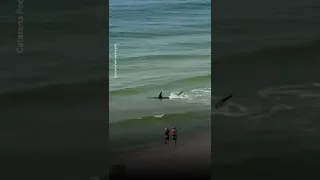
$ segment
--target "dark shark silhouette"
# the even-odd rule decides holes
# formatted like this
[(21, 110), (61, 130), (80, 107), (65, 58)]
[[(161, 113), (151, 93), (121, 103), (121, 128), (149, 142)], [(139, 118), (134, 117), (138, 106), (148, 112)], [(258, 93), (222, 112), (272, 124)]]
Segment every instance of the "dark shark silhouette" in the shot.
[[(162, 95), (162, 91), (161, 91), (158, 96), (159, 97), (149, 97), (152, 98), (159, 99), (160, 100), (165, 99), (169, 99), (169, 97), (163, 97)], [(184, 92), (182, 91), (177, 94), (178, 95), (180, 95)]]
[(182, 91), (177, 94), (178, 95), (180, 95), (184, 92)]
[(158, 96), (158, 99), (169, 99), (169, 97), (163, 97), (162, 94), (162, 90)]
[(230, 95), (220, 100), (219, 102), (215, 104), (215, 108), (217, 109), (223, 106), (229, 99), (233, 97), (233, 95)]

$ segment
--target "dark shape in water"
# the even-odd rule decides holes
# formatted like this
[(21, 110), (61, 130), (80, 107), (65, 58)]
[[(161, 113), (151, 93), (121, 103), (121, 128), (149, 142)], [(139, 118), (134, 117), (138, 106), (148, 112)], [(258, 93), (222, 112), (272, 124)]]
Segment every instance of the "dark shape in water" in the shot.
[(178, 95), (180, 95), (184, 92), (182, 91), (177, 94)]
[[(169, 99), (169, 97), (163, 97), (162, 94), (162, 90), (159, 95), (157, 96), (159, 97), (149, 97), (152, 98), (159, 99), (160, 100), (165, 99)], [(182, 91), (177, 94), (178, 95), (180, 95), (184, 92)]]
[(162, 95), (162, 91), (161, 91), (158, 97), (158, 99), (169, 99), (169, 97), (163, 97)]
[(219, 102), (215, 104), (215, 108), (217, 109), (223, 106), (229, 99), (233, 97), (233, 95), (230, 95), (220, 100)]

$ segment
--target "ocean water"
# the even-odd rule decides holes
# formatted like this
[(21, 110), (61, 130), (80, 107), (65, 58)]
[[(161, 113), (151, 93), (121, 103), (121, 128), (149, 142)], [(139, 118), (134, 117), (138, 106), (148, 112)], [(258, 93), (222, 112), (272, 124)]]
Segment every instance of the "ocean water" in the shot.
[[(165, 127), (175, 125), (183, 131), (194, 129), (200, 125), (209, 128), (210, 117), (211, 83), (211, 2), (207, 0), (170, 0), (160, 1), (146, 0), (132, 1), (119, 0), (110, 2), (109, 63), (109, 103), (110, 141), (123, 137), (127, 141), (133, 142), (131, 138), (151, 137), (160, 135)], [(149, 98), (158, 96), (161, 90), (164, 96), (170, 96), (169, 100), (161, 100)], [(175, 94), (183, 90), (181, 97)]]
[[(94, 2), (77, 1), (77, 3), (57, 0), (53, 1), (21, 1), (20, 7), (23, 13), (19, 14), (15, 13), (19, 6), (19, 1), (2, 1), (0, 7), (0, 112), (0, 150), (1, 166), (0, 179), (53, 179), (81, 179), (88, 176), (104, 173), (108, 167), (105, 163), (107, 159), (108, 119), (107, 107), (108, 77), (107, 73), (108, 68), (107, 11), (108, 5), (106, 1)], [(22, 29), (24, 50), (22, 53), (17, 53), (19, 28)]]
[[(318, 0), (305, 0), (277, 1), (273, 0), (213, 1), (212, 35), (210, 37), (210, 1), (190, 1), (132, 1), (110, 1), (110, 61), (107, 63), (106, 0), (96, 3), (51, 1), (28, 3), (25, 7), (24, 39), (25, 47), (23, 54), (17, 54), (15, 50), (17, 43), (17, 15), (11, 12), (16, 11), (17, 5), (16, 1), (1, 2), (0, 11), (1, 32), (0, 51), (0, 113), (1, 161), (7, 169), (2, 169), (0, 174), (11, 173), (6, 179), (17, 179), (14, 175), (22, 179), (29, 175), (41, 179), (72, 179), (76, 176), (96, 175), (105, 170), (105, 159), (108, 119), (105, 99), (101, 98), (107, 93), (107, 69), (109, 65), (110, 91), (110, 129), (112, 137), (132, 138), (137, 141), (141, 139), (154, 140), (165, 126), (177, 125), (182, 131), (192, 129), (199, 126), (208, 128), (208, 95), (212, 88), (212, 104), (224, 95), (235, 94), (225, 108), (212, 112), (212, 148), (215, 165), (253, 160), (253, 162), (236, 165), (235, 169), (239, 172), (239, 167), (255, 167), (240, 170), (244, 175), (267, 177), (264, 170), (273, 178), (281, 172), (291, 174), (302, 179), (309, 179), (317, 169), (319, 160), (319, 103), (320, 13)], [(165, 96), (174, 97), (169, 101), (152, 101), (145, 97), (156, 96), (162, 90)], [(236, 173), (230, 173), (230, 167), (221, 169), (214, 169), (217, 174), (240, 176)], [(114, 44), (117, 44), (117, 72), (118, 78), (114, 79)], [(173, 93), (184, 90), (184, 99), (177, 99)], [(213, 36), (212, 48), (212, 60), (210, 64), (210, 40)], [(259, 160), (269, 158), (266, 165)], [(146, 129), (151, 136), (143, 136)], [(210, 84), (211, 73), (214, 84)], [(97, 166), (98, 159), (103, 162)], [(284, 164), (288, 171), (283, 171)], [(212, 64), (213, 72), (209, 71)], [(138, 70), (127, 71), (131, 68)], [(153, 61), (158, 58), (162, 61)]]
[(296, 0), (290, 1), (254, 1), (250, 0), (240, 1), (231, 0), (227, 2), (223, 1), (215, 1), (213, 12), (212, 73), (212, 104), (218, 99), (229, 94), (235, 95), (224, 108), (217, 110), (213, 109), (211, 126), (212, 140), (212, 153), (215, 175), (232, 179), (265, 179), (285, 177), (307, 179), (318, 179), (319, 176), (316, 169), (319, 157), (315, 154), (319, 154), (320, 146), (319, 142), (320, 128), (319, 120), (320, 116), (320, 75), (319, 71), (320, 63), (320, 19), (319, 2), (312, 0), (300, 1)]
[[(18, 7), (18, 2), (7, 3), (2, 6), (7, 11), (2, 11), (1, 22), (2, 31), (1, 38), (5, 43), (1, 44), (0, 63), (0, 81), (1, 87), (0, 91), (1, 120), (1, 133), (4, 138), (3, 143), (10, 148), (16, 143), (17, 148), (22, 150), (41, 149), (51, 150), (63, 148), (89, 147), (96, 143), (87, 139), (85, 133), (79, 136), (80, 132), (98, 133), (97, 124), (101, 124), (100, 132), (108, 127), (107, 114), (104, 109), (106, 99), (102, 99), (107, 90), (107, 83), (108, 77), (105, 72), (108, 64), (107, 59), (107, 35), (104, 31), (108, 25), (104, 22), (108, 19), (103, 17), (101, 11), (103, 4), (99, 6), (81, 3), (76, 4), (59, 1), (51, 2), (44, 3), (31, 3), (29, 7), (22, 8), (23, 14), (14, 13)], [(17, 23), (19, 15), (25, 19), (22, 23), (24, 49), (23, 53), (16, 53), (18, 29)], [(100, 138), (106, 139), (106, 134), (99, 134)], [(94, 116), (95, 121), (88, 121)], [(75, 133), (69, 133), (73, 129)], [(10, 13), (8, 9), (13, 9)], [(96, 16), (91, 13), (95, 12)]]

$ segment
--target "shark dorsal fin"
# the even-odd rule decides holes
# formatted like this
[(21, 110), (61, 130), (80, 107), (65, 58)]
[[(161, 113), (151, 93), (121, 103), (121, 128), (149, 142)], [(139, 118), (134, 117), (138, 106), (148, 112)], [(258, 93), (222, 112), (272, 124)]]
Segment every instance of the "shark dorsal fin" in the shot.
[(182, 91), (177, 94), (178, 95), (180, 95), (184, 92)]

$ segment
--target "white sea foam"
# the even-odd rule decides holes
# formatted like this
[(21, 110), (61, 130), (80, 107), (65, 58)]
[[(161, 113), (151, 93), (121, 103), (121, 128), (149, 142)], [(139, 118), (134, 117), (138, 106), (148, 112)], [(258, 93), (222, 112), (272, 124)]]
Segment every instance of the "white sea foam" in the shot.
[(165, 115), (163, 114), (159, 115), (155, 115), (152, 117), (161, 118)]
[(179, 92), (171, 92), (169, 99), (176, 99), (185, 100), (189, 103), (201, 103), (210, 105), (211, 101), (211, 88), (197, 88), (189, 91), (186, 91), (179, 95), (178, 96)]
[(277, 96), (275, 97), (279, 99), (282, 96), (287, 96), (304, 98), (317, 97), (319, 97), (320, 95), (320, 91), (319, 86), (320, 88), (320, 83), (316, 82), (311, 82), (307, 83), (294, 85), (286, 85), (278, 87), (270, 87), (259, 91), (258, 93), (260, 96), (265, 98), (271, 96)]

